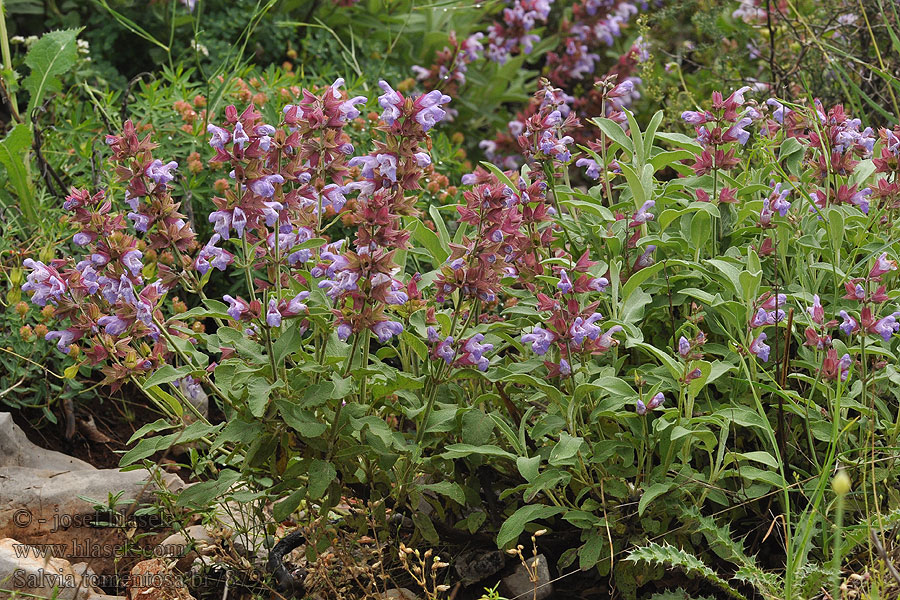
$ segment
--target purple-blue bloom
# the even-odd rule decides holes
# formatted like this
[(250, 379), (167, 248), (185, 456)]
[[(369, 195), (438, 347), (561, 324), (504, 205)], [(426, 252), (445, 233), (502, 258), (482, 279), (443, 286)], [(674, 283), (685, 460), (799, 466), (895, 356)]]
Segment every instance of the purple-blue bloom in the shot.
[(378, 338), (379, 342), (384, 343), (388, 342), (393, 336), (400, 335), (403, 330), (403, 326), (401, 323), (394, 321), (381, 321), (372, 326), (372, 330)]
[(531, 343), (532, 349), (536, 354), (541, 355), (545, 354), (549, 349), (550, 344), (555, 340), (555, 335), (550, 331), (542, 328), (536, 324), (532, 333), (522, 334), (521, 339), (522, 343)]
[(764, 343), (767, 338), (766, 332), (761, 332), (753, 342), (750, 347), (750, 351), (763, 361), (767, 363), (771, 347)]
[(174, 179), (174, 175), (170, 172), (178, 167), (178, 163), (174, 161), (164, 164), (158, 159), (156, 159), (146, 168), (145, 173), (147, 176), (158, 184), (166, 184), (170, 182)]

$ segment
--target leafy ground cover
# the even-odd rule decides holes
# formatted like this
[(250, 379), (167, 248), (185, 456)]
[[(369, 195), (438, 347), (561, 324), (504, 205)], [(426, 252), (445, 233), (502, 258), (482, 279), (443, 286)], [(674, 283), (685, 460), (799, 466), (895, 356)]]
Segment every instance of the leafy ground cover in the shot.
[[(247, 529), (279, 537), (289, 528), (305, 532), (309, 593), (380, 598), (391, 579), (431, 598), (491, 596), (492, 580), (466, 580), (457, 568), (462, 550), (507, 550), (513, 565), (541, 553), (559, 589), (629, 598), (897, 598), (895, 531), (898, 519), (897, 241), (892, 227), (900, 209), (900, 135), (894, 103), (897, 17), (892, 4), (724, 2), (664, 3), (517, 0), (508, 3), (250, 2), (238, 22), (234, 8), (202, 1), (124, 5), (97, 3), (113, 21), (96, 28), (77, 3), (59, 4), (59, 29), (32, 40), (3, 35), (8, 132), (0, 144), (6, 292), (3, 402), (41, 423), (67, 422), (97, 399), (118, 405), (139, 396), (142, 411), (122, 410), (133, 432), (118, 462), (122, 467), (171, 462), (197, 484), (156, 507), (170, 521), (213, 520), (217, 505), (239, 502)], [(37, 6), (10, 3), (9, 26), (27, 28)], [(127, 65), (109, 50), (117, 37), (129, 40), (136, 60)], [(148, 10), (153, 19), (139, 25), (129, 10)], [(235, 46), (215, 45), (234, 31)]]

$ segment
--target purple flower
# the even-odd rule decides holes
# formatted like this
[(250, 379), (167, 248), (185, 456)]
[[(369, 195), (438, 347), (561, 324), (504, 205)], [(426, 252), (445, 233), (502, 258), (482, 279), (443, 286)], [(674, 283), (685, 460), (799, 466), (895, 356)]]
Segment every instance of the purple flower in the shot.
[(869, 202), (867, 198), (873, 191), (868, 187), (854, 193), (849, 200), (851, 203), (859, 207), (864, 214), (868, 214), (869, 210)]
[(654, 219), (654, 214), (647, 212), (656, 205), (654, 200), (647, 200), (634, 215), (632, 224), (642, 224)]
[(234, 127), (233, 134), (233, 142), (238, 148), (243, 149), (245, 143), (249, 142), (249, 137), (246, 133), (241, 123), (237, 122)]
[(531, 333), (521, 335), (521, 343), (531, 343), (533, 352), (539, 355), (544, 355), (549, 349), (550, 344), (554, 341), (556, 337), (554, 333), (541, 327), (536, 325)]
[(763, 342), (768, 338), (765, 332), (761, 332), (753, 342), (750, 347), (750, 351), (763, 361), (767, 363), (770, 353), (770, 347)]
[(602, 334), (602, 329), (595, 324), (598, 320), (602, 319), (601, 313), (595, 312), (585, 320), (581, 317), (576, 317), (571, 327), (569, 332), (576, 346), (581, 346), (585, 337), (591, 340), (595, 340)]
[(689, 124), (694, 125), (700, 125), (706, 122), (705, 113), (694, 111), (684, 111), (681, 115), (682, 119)]
[(588, 285), (589, 288), (595, 291), (604, 292), (609, 285), (609, 280), (603, 276), (598, 278), (593, 278)]
[(792, 205), (786, 199), (790, 192), (790, 190), (781, 191), (782, 183), (777, 183), (774, 187), (771, 197), (771, 208), (779, 213), (783, 218), (786, 214)]
[(397, 165), (397, 161), (395, 156), (391, 154), (380, 153), (380, 154), (375, 155), (379, 170), (382, 176), (395, 183), (397, 182), (397, 176), (396, 171)]
[(416, 99), (414, 105), (417, 110), (415, 115), (415, 119), (422, 127), (426, 132), (438, 122), (439, 122), (448, 114), (440, 106), (451, 102), (451, 97), (442, 93), (438, 90), (434, 90), (423, 95)]
[(651, 399), (647, 405), (647, 410), (654, 410), (659, 407), (663, 404), (665, 399), (663, 394), (664, 393), (660, 392), (655, 395)]
[(73, 243), (79, 246), (84, 246), (90, 243), (95, 238), (94, 234), (86, 232), (79, 232), (73, 236)]
[(208, 124), (207, 128), (207, 132), (211, 134), (212, 136), (209, 141), (209, 145), (213, 148), (219, 150), (224, 150), (224, 146), (230, 139), (230, 134), (228, 131), (213, 124)]
[(557, 286), (558, 289), (565, 294), (567, 294), (571, 292), (573, 288), (573, 285), (565, 269), (560, 271), (560, 280)]
[(824, 309), (820, 302), (820, 298), (816, 293), (813, 297), (813, 303), (811, 307), (807, 307), (807, 311), (810, 316), (815, 323), (820, 324), (824, 323)]
[(690, 352), (691, 348), (689, 340), (685, 337), (681, 336), (678, 343), (678, 351), (682, 358), (686, 358)]
[(384, 109), (381, 118), (388, 126), (393, 125), (396, 120), (402, 116), (401, 108), (403, 103), (403, 97), (397, 92), (385, 81), (381, 80), (378, 84), (385, 93), (378, 97), (378, 103)]
[(271, 298), (268, 303), (266, 317), (266, 321), (269, 327), (280, 327), (282, 320), (282, 316), (277, 307), (277, 301), (273, 298)]
[(352, 329), (350, 325), (346, 323), (341, 323), (337, 328), (337, 332), (338, 338), (342, 341), (346, 341), (352, 333)]
[(32, 271), (27, 277), (26, 283), (22, 286), (22, 290), (27, 292), (34, 291), (31, 299), (34, 304), (41, 306), (45, 306), (48, 300), (55, 304), (66, 291), (66, 283), (57, 271), (41, 262), (26, 257), (23, 264)]
[(360, 111), (355, 107), (358, 105), (365, 104), (368, 99), (364, 96), (358, 96), (343, 102), (339, 106), (339, 110), (342, 120), (346, 122), (356, 119), (360, 115)]
[(646, 415), (648, 411), (646, 406), (642, 400), (638, 399), (635, 404), (636, 412), (638, 415), (642, 416)]
[(900, 324), (896, 319), (898, 312), (878, 320), (873, 326), (873, 330), (880, 335), (881, 335), (885, 342), (889, 341), (892, 335), (900, 330)]
[(493, 344), (481, 344), (480, 342), (484, 339), (484, 335), (479, 333), (474, 336), (467, 341), (464, 346), (464, 350), (472, 355), (473, 360), (479, 361), (484, 353), (493, 350)]
[(51, 341), (58, 338), (57, 349), (67, 355), (70, 351), (69, 346), (75, 341), (75, 333), (70, 330), (61, 330), (57, 331), (50, 331), (45, 336), (45, 341)]
[(600, 175), (599, 166), (596, 161), (590, 158), (581, 157), (575, 163), (576, 167), (585, 167), (585, 172), (586, 176), (594, 180), (599, 179)]
[(359, 278), (359, 274), (353, 271), (345, 269), (338, 272), (334, 275), (333, 279), (326, 279), (318, 283), (319, 289), (327, 289), (326, 294), (333, 300), (337, 299), (342, 293), (349, 291), (357, 290), (357, 281)]
[(647, 247), (640, 257), (636, 260), (635, 265), (636, 270), (650, 266), (654, 262), (651, 255), (655, 251), (656, 247), (655, 245), (648, 245)]
[(372, 326), (372, 330), (376, 335), (380, 343), (386, 343), (394, 336), (400, 335), (403, 330), (403, 326), (401, 323), (394, 321), (381, 321)]
[(845, 353), (841, 358), (838, 363), (838, 367), (840, 372), (841, 381), (846, 381), (849, 374), (849, 370), (852, 362), (850, 355)]
[(435, 350), (435, 354), (440, 358), (444, 360), (447, 365), (451, 364), (455, 358), (456, 352), (453, 347), (454, 341), (453, 337), (448, 336), (447, 338), (439, 343)]
[(240, 320), (243, 314), (249, 311), (249, 304), (245, 301), (239, 298), (236, 299), (229, 295), (225, 295), (223, 298), (230, 306), (227, 312), (235, 321)]
[(268, 202), (263, 202), (263, 207), (262, 212), (266, 226), (273, 227), (278, 221), (281, 212), (284, 208), (282, 204), (278, 202), (266, 201)]
[(725, 132), (724, 138), (732, 138), (742, 145), (745, 145), (749, 139), (750, 133), (743, 128), (753, 123), (749, 116), (741, 119)]
[(285, 316), (292, 316), (307, 312), (307, 305), (303, 303), (309, 296), (311, 292), (305, 291), (299, 293), (293, 298), (288, 303), (286, 311), (284, 310)]
[(560, 375), (565, 376), (569, 376), (571, 373), (571, 367), (569, 363), (564, 359), (560, 359), (559, 369)]
[(97, 320), (98, 325), (104, 328), (105, 333), (111, 336), (116, 337), (120, 336), (129, 327), (129, 322), (117, 316), (104, 316)]
[(842, 310), (839, 313), (839, 315), (843, 320), (839, 327), (844, 334), (849, 336), (853, 333), (858, 330), (858, 324), (854, 318), (849, 315), (846, 311)]
[(414, 158), (416, 162), (417, 166), (424, 168), (430, 165), (432, 161), (430, 155), (425, 152), (414, 153)]
[(772, 114), (775, 121), (779, 123), (783, 123), (785, 114), (789, 113), (791, 111), (785, 108), (784, 105), (779, 102), (775, 98), (771, 98), (766, 101), (767, 105), (771, 106), (775, 109)]
[(274, 185), (284, 183), (284, 179), (281, 175), (275, 174), (271, 174), (251, 181), (248, 186), (255, 194), (266, 198), (270, 198), (274, 195), (275, 191)]
[(174, 161), (164, 164), (159, 159), (155, 159), (145, 170), (146, 175), (158, 184), (166, 184), (170, 182), (174, 179), (174, 175), (170, 172), (178, 167), (178, 163)]
[(143, 266), (141, 262), (142, 254), (139, 250), (134, 249), (127, 252), (121, 257), (121, 261), (131, 272), (133, 276), (138, 276)]
[(231, 224), (239, 238), (243, 237), (244, 231), (247, 221), (246, 215), (242, 209), (238, 207), (234, 207), (232, 217)]
[(195, 262), (195, 266), (202, 276), (212, 267), (224, 271), (228, 265), (232, 263), (234, 258), (232, 254), (221, 248), (215, 246), (220, 240), (219, 234), (214, 234), (206, 245), (200, 251)]
[(209, 222), (214, 224), (213, 228), (218, 236), (219, 235), (221, 240), (226, 240), (230, 239), (230, 231), (232, 223), (232, 211), (222, 210), (211, 212), (208, 218)]
[(134, 222), (135, 230), (139, 232), (146, 233), (148, 229), (150, 224), (150, 220), (149, 216), (134, 212), (129, 212), (126, 216)]

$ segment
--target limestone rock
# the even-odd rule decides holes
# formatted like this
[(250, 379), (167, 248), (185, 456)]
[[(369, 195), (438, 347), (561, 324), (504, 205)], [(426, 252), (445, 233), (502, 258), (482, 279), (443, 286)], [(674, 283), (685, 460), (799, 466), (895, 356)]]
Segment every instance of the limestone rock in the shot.
[[(67, 560), (44, 555), (41, 549), (22, 544), (11, 538), (2, 538), (0, 542), (0, 590), (8, 590), (16, 592), (21, 597), (46, 598), (55, 598), (59, 600), (101, 600), (115, 597), (105, 596), (92, 586), (92, 577), (84, 578)], [(13, 596), (8, 591), (0, 591), (0, 600), (7, 600)]]
[(528, 569), (521, 563), (517, 566), (514, 572), (502, 580), (506, 595), (512, 598), (521, 597), (537, 600), (543, 600), (550, 597), (553, 592), (548, 563), (546, 557), (541, 554), (526, 560), (531, 570), (536, 570), (537, 582), (532, 582)]

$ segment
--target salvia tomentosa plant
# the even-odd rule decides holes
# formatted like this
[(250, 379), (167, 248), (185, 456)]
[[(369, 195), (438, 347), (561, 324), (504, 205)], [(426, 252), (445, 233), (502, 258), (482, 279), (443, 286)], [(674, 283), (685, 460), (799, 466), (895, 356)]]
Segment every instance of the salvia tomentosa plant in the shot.
[[(777, 581), (752, 572), (735, 577), (759, 588), (776, 585), (792, 598), (809, 588), (801, 574), (830, 559), (833, 539), (826, 525), (828, 479), (839, 462), (866, 484), (858, 487), (861, 500), (888, 510), (900, 500), (895, 493), (874, 497), (871, 466), (887, 458), (900, 433), (895, 406), (896, 260), (890, 231), (898, 210), (898, 131), (868, 129), (837, 107), (754, 100), (747, 89), (715, 94), (709, 106), (683, 114), (697, 137), (660, 132), (661, 112), (643, 130), (632, 114), (615, 101), (626, 82), (607, 81), (595, 138), (578, 144), (571, 132), (579, 123), (559, 89), (544, 81), (514, 141), (524, 167), (507, 171), (487, 163), (464, 177), (460, 202), (449, 207), (427, 206), (421, 189), (438, 176), (429, 151), (431, 128), (445, 119), (449, 96), (437, 91), (411, 98), (382, 83), (367, 153), (358, 153), (344, 129), (361, 124), (368, 98), (346, 96), (339, 81), (284, 108), (280, 123), (266, 123), (252, 105), (209, 127), (210, 160), (231, 172), (209, 218), (215, 234), (199, 242), (172, 195), (179, 165), (154, 156), (154, 144), (131, 124), (107, 138), (120, 185), (107, 191), (72, 190), (66, 201), (78, 254), (47, 263), (29, 260), (27, 290), (36, 304), (52, 306), (60, 327), (46, 335), (64, 352), (82, 351), (84, 364), (102, 365), (108, 384), (137, 386), (170, 415), (142, 432), (175, 432), (142, 439), (122, 458), (123, 465), (149, 458), (175, 440), (207, 442), (212, 452), (198, 468), (211, 480), (191, 487), (179, 501), (194, 507), (239, 490), (275, 503), (275, 519), (284, 520), (303, 504), (305, 520), (324, 514), (345, 496), (387, 498), (428, 540), (489, 531), (501, 548), (514, 544), (526, 530), (576, 528), (582, 539), (556, 565), (613, 571), (616, 586), (633, 597), (641, 581), (637, 559), (679, 565), (721, 584), (727, 580), (698, 559), (705, 542), (677, 524), (701, 523), (704, 532), (716, 532), (708, 512), (751, 515), (758, 499), (773, 495), (784, 538), (767, 546), (784, 566)], [(224, 423), (180, 421), (201, 388), (223, 409)], [(211, 277), (231, 276), (222, 300), (205, 296)], [(571, 186), (570, 171), (578, 168), (598, 183), (588, 189)], [(735, 545), (726, 559), (747, 570), (757, 566)], [(667, 510), (673, 501), (698, 510), (688, 515)], [(665, 536), (667, 544), (647, 545), (649, 536)], [(423, 499), (440, 511), (414, 510)], [(177, 288), (192, 308), (170, 298)], [(631, 562), (614, 559), (635, 546)]]

